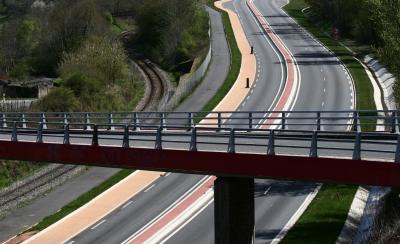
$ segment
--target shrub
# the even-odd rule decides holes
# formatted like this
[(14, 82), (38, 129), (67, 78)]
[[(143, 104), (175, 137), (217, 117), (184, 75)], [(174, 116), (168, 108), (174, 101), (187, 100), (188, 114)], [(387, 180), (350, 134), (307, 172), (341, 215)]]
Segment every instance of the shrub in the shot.
[(71, 89), (63, 87), (59, 87), (54, 89), (46, 96), (40, 100), (39, 99), (38, 105), (41, 111), (60, 112), (70, 112), (74, 111), (78, 108), (78, 104), (79, 104), (77, 99), (74, 95), (74, 93)]

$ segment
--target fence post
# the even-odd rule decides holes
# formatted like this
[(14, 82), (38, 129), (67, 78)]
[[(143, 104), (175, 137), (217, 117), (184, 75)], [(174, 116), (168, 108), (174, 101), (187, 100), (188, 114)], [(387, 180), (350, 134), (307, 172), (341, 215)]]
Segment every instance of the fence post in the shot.
[(90, 117), (89, 113), (86, 113), (85, 116), (85, 130), (91, 130), (90, 121)]
[(220, 130), (222, 126), (222, 117), (220, 112), (218, 112), (217, 115), (217, 121), (218, 130), (219, 132), (219, 128)]
[(317, 112), (317, 131), (320, 131), (321, 129), (321, 112)]
[(14, 120), (13, 124), (13, 128), (11, 137), (11, 141), (16, 142), (18, 141), (17, 130), (17, 124)]
[(190, 146), (189, 150), (192, 151), (197, 151), (197, 131), (196, 127), (192, 127), (191, 140)]
[(248, 118), (249, 120), (248, 123), (249, 121), (248, 126), (250, 130), (253, 128), (253, 114), (251, 111), (249, 114), (249, 118)]
[(194, 127), (193, 115), (190, 111), (188, 114), (188, 123), (190, 128)]
[(160, 126), (157, 130), (156, 139), (155, 145), (155, 149), (161, 150), (162, 148), (162, 132), (163, 128), (161, 127)]
[(129, 148), (130, 144), (129, 146), (129, 126), (126, 125), (124, 128), (124, 134), (122, 147), (125, 148)]
[(47, 129), (47, 126), (46, 117), (44, 113), (41, 113), (41, 122), (43, 125), (43, 129)]
[(159, 114), (160, 118), (160, 127), (164, 129), (165, 125), (166, 125), (165, 122), (166, 122), (165, 119), (165, 113), (162, 112)]
[(269, 138), (268, 143), (267, 151), (267, 155), (275, 155), (275, 132), (274, 130), (270, 130)]
[(7, 128), (7, 122), (6, 115), (4, 112), (2, 115), (2, 126), (3, 128)]
[(287, 129), (286, 128), (286, 113), (284, 112), (282, 112), (282, 120), (281, 125), (283, 130)]
[(361, 132), (360, 128), (360, 124), (359, 113), (357, 112), (353, 112), (353, 131), (359, 132), (360, 130)]
[(108, 113), (108, 121), (109, 127), (108, 125), (108, 130), (113, 130), (111, 131), (115, 130), (115, 127), (113, 126), (114, 122), (113, 121), (113, 117), (112, 113)]
[(26, 121), (26, 117), (24, 113), (22, 115), (22, 128), (25, 128), (23, 129), (27, 128)]
[(232, 128), (230, 131), (229, 141), (228, 146), (227, 152), (230, 153), (235, 153), (235, 129)]
[(397, 145), (395, 159), (395, 163), (400, 163), (400, 133), (397, 137)]
[(68, 124), (64, 124), (64, 133), (63, 144), (68, 144), (66, 145), (70, 144), (70, 139), (69, 128), (69, 124), (67, 123)]
[(310, 151), (310, 152), (309, 156), (312, 157), (318, 157), (318, 150), (317, 131), (313, 131), (312, 136)]
[(393, 113), (392, 111), (391, 120), (391, 132), (394, 133), (398, 132), (398, 125), (397, 127), (398, 122), (397, 118), (395, 117), (397, 117), (397, 113), (394, 111)]
[(352, 159), (355, 160), (361, 160), (361, 136), (360, 132), (356, 132), (356, 136), (355, 141), (353, 154)]
[(133, 114), (133, 129), (134, 131), (138, 130), (139, 123), (138, 116), (138, 115), (135, 111)]
[(93, 127), (92, 145), (93, 146), (97, 146), (99, 145), (98, 134), (98, 126), (96, 123)]
[(43, 123), (39, 123), (39, 127), (38, 128), (36, 142), (38, 143), (42, 143), (43, 141)]

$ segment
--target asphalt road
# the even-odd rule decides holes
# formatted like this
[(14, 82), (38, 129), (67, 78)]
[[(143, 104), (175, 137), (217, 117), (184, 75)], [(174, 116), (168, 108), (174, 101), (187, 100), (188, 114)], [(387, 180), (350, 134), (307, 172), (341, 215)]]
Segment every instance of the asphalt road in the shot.
[[(349, 85), (346, 74), (340, 64), (325, 50), (280, 10), (279, 6), (274, 2), (257, 0), (255, 2), (260, 11), (265, 15), (275, 31), (282, 39), (291, 51), (296, 59), (301, 73), (301, 83), (298, 97), (294, 105), (294, 109), (309, 110), (350, 109), (352, 104)], [(117, 210), (106, 217), (107, 221), (94, 229), (89, 228), (73, 239), (74, 243), (119, 243), (137, 231), (166, 208), (200, 180), (202, 176), (190, 176), (178, 174), (171, 174), (158, 180), (155, 185), (131, 199), (131, 203), (125, 207)], [(282, 58), (261, 30), (246, 5), (244, 1), (235, 0), (233, 5), (228, 6), (238, 12), (249, 39), (256, 51), (258, 70), (257, 85), (252, 87), (248, 97), (241, 105), (240, 110), (269, 110), (276, 102), (276, 96), (281, 93), (285, 74)], [(302, 203), (309, 193), (314, 189), (315, 185), (291, 182), (282, 182), (267, 180), (257, 180), (256, 219), (256, 237), (258, 243), (267, 243), (274, 238)], [(212, 204), (168, 241), (171, 243), (213, 243), (213, 228)]]
[[(315, 40), (309, 36), (307, 32), (294, 22), (281, 8), (286, 1), (255, 0), (255, 4), (274, 30), (292, 53), (299, 67), (301, 76), (301, 83), (297, 99), (292, 110), (330, 110), (353, 109), (352, 85), (347, 74), (338, 60)], [(257, 189), (270, 189), (266, 194), (256, 194), (255, 206), (256, 226), (256, 243), (270, 243), (293, 215), (303, 202), (309, 193), (313, 191), (316, 185), (296, 182), (283, 182), (263, 180), (256, 180)], [(244, 0), (234, 0), (234, 4), (229, 6), (239, 14), (243, 26), (250, 41), (255, 48), (257, 57), (257, 62), (261, 64), (259, 85), (247, 103), (242, 103), (241, 110), (253, 110), (263, 105), (266, 110), (276, 94), (277, 81), (282, 73), (279, 66), (280, 62), (271, 52), (271, 48), (266, 37), (260, 30), (248, 8)], [(202, 243), (214, 243), (214, 232), (212, 223), (214, 219), (213, 210), (213, 205), (209, 205), (204, 211), (167, 241), (167, 243)], [(311, 129), (303, 126), (292, 126), (291, 129)]]

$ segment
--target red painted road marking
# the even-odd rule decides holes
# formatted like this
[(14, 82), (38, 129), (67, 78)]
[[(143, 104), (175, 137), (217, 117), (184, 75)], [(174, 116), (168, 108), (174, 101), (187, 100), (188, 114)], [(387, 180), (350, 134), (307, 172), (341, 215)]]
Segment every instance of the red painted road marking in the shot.
[[(274, 33), (269, 25), (266, 20), (256, 7), (253, 2), (253, 0), (248, 0), (247, 3), (250, 9), (253, 13), (261, 25), (265, 32), (270, 38), (274, 43), (283, 56), (286, 64), (287, 70), (287, 76), (285, 85), (284, 90), (277, 103), (273, 111), (283, 111), (288, 102), (289, 98), (294, 86), (295, 74), (295, 63), (290, 53), (287, 48), (283, 43), (281, 39)], [(261, 128), (266, 129), (270, 128), (277, 119), (270, 118), (263, 122), (266, 125), (262, 125)], [(271, 117), (271, 115), (268, 116)]]
[(215, 176), (212, 176), (197, 189), (192, 193), (185, 198), (185, 199), (156, 221), (147, 229), (142, 233), (129, 241), (129, 243), (143, 243), (157, 233), (161, 229), (167, 225), (186, 209), (195, 202), (212, 187), (216, 178)]

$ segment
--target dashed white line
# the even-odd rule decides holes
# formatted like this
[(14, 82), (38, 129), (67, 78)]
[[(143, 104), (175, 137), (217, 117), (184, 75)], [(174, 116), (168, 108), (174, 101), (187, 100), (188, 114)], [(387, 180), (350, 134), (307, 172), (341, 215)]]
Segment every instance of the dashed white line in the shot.
[(322, 107), (324, 107), (325, 103), (326, 102), (322, 102)]
[(143, 191), (146, 193), (156, 185), (157, 184), (154, 184), (152, 185), (145, 190)]
[(122, 210), (123, 209), (127, 207), (134, 202), (132, 201), (127, 202), (124, 206), (123, 204)]
[(91, 230), (94, 230), (95, 229), (105, 222), (106, 222), (106, 219), (103, 219), (103, 220), (96, 224), (95, 226), (91, 227)]
[(323, 80), (326, 81), (326, 77), (323, 77)]

